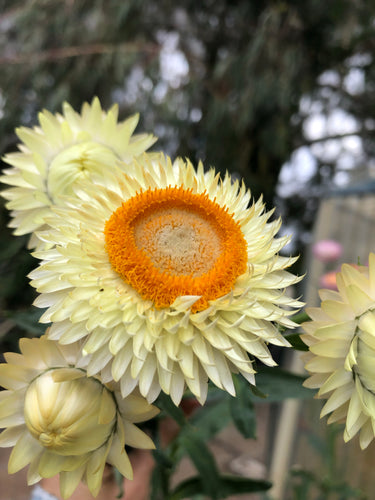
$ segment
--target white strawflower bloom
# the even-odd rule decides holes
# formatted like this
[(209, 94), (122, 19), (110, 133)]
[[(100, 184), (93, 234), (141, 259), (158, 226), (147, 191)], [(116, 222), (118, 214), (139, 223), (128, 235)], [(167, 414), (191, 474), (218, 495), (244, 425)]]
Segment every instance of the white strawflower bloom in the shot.
[[(123, 168), (137, 156), (145, 152), (156, 140), (152, 134), (133, 134), (139, 119), (138, 115), (131, 116), (123, 122), (118, 122), (118, 106), (114, 104), (108, 112), (103, 111), (98, 98), (94, 98), (91, 104), (85, 103), (80, 114), (74, 111), (68, 103), (63, 104), (63, 114), (52, 114), (45, 110), (39, 114), (39, 125), (33, 128), (19, 127), (16, 132), (21, 141), (18, 152), (8, 154), (2, 159), (12, 167), (6, 169), (0, 179), (4, 183), (11, 186), (3, 191), (2, 195), (7, 201), (6, 206), (11, 212), (12, 219), (10, 223), (15, 235), (32, 233), (44, 226), (45, 216), (49, 215), (51, 206), (64, 204), (64, 195), (73, 195), (73, 185), (80, 179), (105, 181), (108, 171), (121, 160)], [(34, 248), (38, 240), (32, 235), (29, 247)]]
[(289, 238), (275, 238), (281, 221), (268, 222), (271, 213), (265, 213), (261, 199), (249, 206), (251, 196), (245, 186), (227, 176), (222, 180), (214, 170), (204, 173), (202, 164), (196, 172), (191, 163), (178, 160), (173, 164), (167, 157), (151, 163), (146, 156), (136, 162), (130, 176), (121, 172), (108, 179), (107, 187), (83, 185), (66, 208), (56, 209), (48, 220), (51, 229), (38, 235), (52, 248), (35, 254), (43, 262), (31, 274), (32, 284), (41, 294), (34, 304), (48, 308), (40, 321), (53, 322), (49, 337), (64, 344), (87, 338), (83, 351), (89, 357), (88, 372), (94, 374), (105, 368), (120, 384), (124, 397), (138, 384), (142, 395), (153, 401), (162, 389), (178, 405), (186, 385), (202, 404), (206, 398), (208, 378), (221, 388), (234, 395), (232, 372), (242, 374), (250, 383), (255, 384), (253, 361), (256, 357), (267, 365), (275, 365), (267, 345), (290, 346), (278, 330), (278, 326), (295, 327), (289, 316), (302, 304), (285, 295), (285, 288), (300, 280), (285, 270), (296, 260), (277, 254)]
[(321, 307), (306, 309), (312, 320), (303, 325), (306, 333), (301, 337), (309, 347), (309, 352), (305, 356), (307, 370), (312, 374), (304, 384), (308, 387), (318, 389), (317, 397), (327, 400), (321, 412), (322, 417), (329, 414), (328, 423), (337, 422), (345, 422), (344, 440), (349, 442), (358, 432), (361, 449), (366, 448), (374, 437), (375, 420), (375, 254), (370, 254), (368, 267), (344, 264), (336, 277), (337, 291), (327, 290), (320, 290)]

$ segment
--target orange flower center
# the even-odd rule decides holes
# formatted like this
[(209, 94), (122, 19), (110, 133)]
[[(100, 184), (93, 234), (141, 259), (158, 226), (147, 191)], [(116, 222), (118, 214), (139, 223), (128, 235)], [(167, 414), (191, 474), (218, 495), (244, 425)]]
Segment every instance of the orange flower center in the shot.
[(170, 307), (179, 296), (201, 296), (192, 307), (193, 312), (206, 309), (210, 301), (218, 298), (230, 292), (237, 277), (245, 272), (247, 265), (247, 245), (239, 225), (225, 208), (210, 200), (206, 193), (196, 194), (181, 187), (169, 187), (162, 189), (157, 189), (140, 192), (126, 202), (113, 213), (105, 225), (106, 249), (113, 268), (145, 299), (153, 301), (156, 308)]

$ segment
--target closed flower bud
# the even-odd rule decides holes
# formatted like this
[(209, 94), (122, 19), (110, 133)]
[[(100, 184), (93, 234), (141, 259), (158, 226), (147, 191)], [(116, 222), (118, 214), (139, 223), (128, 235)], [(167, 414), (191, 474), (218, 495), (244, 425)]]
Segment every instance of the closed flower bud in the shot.
[[(83, 377), (77, 379), (60, 382), (54, 382), (53, 375), (59, 372), (59, 369), (46, 372), (32, 382), (26, 391), (24, 412), (26, 425), (31, 434), (37, 439), (41, 445), (61, 455), (81, 455), (93, 451), (106, 443), (114, 428), (116, 420), (116, 405), (112, 394), (95, 379)], [(107, 405), (105, 419), (101, 421), (100, 416), (103, 403)]]
[(0, 384), (5, 390), (0, 392), (0, 427), (5, 429), (0, 436), (0, 447), (13, 447), (8, 466), (9, 473), (14, 473), (29, 465), (27, 477), (28, 484), (34, 484), (43, 478), (48, 478), (59, 474), (61, 495), (65, 499), (70, 497), (82, 479), (95, 497), (100, 491), (105, 463), (113, 465), (127, 478), (132, 479), (132, 468), (124, 445), (145, 449), (154, 447), (152, 440), (134, 424), (152, 418), (159, 411), (135, 392), (122, 399), (117, 383), (104, 384), (99, 376), (89, 377), (80, 360), (81, 351), (79, 342), (65, 347), (44, 337), (20, 340), (21, 354), (11, 353), (5, 354), (6, 363), (0, 365)]

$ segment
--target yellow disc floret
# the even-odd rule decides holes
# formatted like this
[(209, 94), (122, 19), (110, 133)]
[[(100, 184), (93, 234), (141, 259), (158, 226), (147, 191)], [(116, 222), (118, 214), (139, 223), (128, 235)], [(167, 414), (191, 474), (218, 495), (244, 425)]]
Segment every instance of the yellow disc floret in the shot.
[(247, 245), (239, 225), (226, 209), (210, 199), (206, 193), (194, 194), (192, 190), (179, 187), (166, 187), (168, 188), (142, 191), (131, 198), (115, 211), (105, 224), (106, 249), (113, 267), (143, 298), (153, 301), (156, 308), (170, 307), (179, 296), (199, 296), (192, 309), (196, 311), (207, 309), (210, 301), (218, 298), (230, 292), (236, 279), (247, 270)]

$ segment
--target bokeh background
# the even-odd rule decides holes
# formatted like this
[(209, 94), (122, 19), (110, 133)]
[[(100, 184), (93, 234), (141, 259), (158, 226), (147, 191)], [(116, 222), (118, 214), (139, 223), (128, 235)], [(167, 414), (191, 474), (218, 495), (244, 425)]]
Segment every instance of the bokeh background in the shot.
[[(284, 222), (282, 231), (293, 236), (287, 252), (302, 255), (294, 271), (308, 274), (303, 291), (310, 301), (315, 301), (319, 278), (326, 270), (312, 260), (310, 249), (313, 242), (323, 238), (334, 238), (344, 246), (342, 260), (357, 261), (373, 250), (375, 177), (375, 3), (371, 0), (184, 0), (0, 0), (0, 155), (15, 150), (18, 140), (14, 131), (17, 126), (35, 126), (40, 109), (58, 113), (66, 100), (78, 111), (83, 102), (98, 96), (105, 109), (118, 102), (122, 119), (134, 113), (141, 113), (137, 132), (153, 132), (159, 139), (152, 149), (162, 150), (173, 157), (182, 156), (244, 179), (256, 199), (262, 194), (268, 209), (275, 207), (275, 216), (281, 215)], [(31, 306), (34, 293), (28, 285), (27, 274), (36, 264), (25, 248), (27, 238), (13, 237), (7, 227), (8, 215), (1, 200), (0, 221), (0, 351), (16, 350), (19, 337), (43, 333), (37, 322), (40, 313)], [(364, 484), (363, 476), (359, 476), (354, 482)]]

